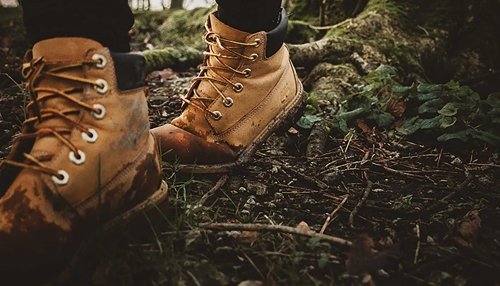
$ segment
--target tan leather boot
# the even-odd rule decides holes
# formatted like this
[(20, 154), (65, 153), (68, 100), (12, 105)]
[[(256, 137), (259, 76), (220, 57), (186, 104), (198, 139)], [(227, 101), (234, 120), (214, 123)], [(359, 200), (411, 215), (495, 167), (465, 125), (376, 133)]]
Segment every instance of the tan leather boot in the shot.
[(28, 80), (28, 86), (33, 98), (27, 107), (27, 119), (24, 123), (21, 134), (15, 138), (12, 151), (0, 167), (0, 276), (3, 283), (14, 277), (17, 286), (24, 279), (32, 279), (38, 283), (53, 275), (65, 265), (85, 239), (100, 227), (114, 223), (164, 199), (166, 195), (166, 185), (162, 183), (157, 145), (149, 130), (147, 105), (143, 87), (143, 57), (131, 54), (113, 54), (94, 41), (81, 38), (58, 38), (38, 42), (33, 49), (32, 60), (23, 65), (23, 73)]
[(193, 84), (184, 100), (185, 108), (180, 116), (168, 124), (151, 130), (160, 144), (163, 159), (167, 162), (175, 164), (182, 170), (203, 173), (224, 172), (237, 165), (247, 162), (251, 157), (259, 143), (265, 140), (278, 126), (296, 113), (304, 100), (302, 86), (290, 61), (288, 50), (283, 44), (287, 25), (286, 13), (283, 9), (280, 22), (276, 28), (270, 32), (246, 33), (230, 27), (218, 20), (215, 13), (210, 15), (206, 26), (207, 32), (205, 37), (208, 47), (200, 74), (193, 80)]

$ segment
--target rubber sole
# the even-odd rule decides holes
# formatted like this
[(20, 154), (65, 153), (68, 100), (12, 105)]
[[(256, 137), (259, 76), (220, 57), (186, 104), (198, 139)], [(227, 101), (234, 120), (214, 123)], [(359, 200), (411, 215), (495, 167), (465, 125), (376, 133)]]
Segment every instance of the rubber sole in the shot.
[(168, 184), (163, 180), (159, 189), (151, 195), (148, 199), (109, 221), (103, 225), (92, 234), (87, 237), (80, 245), (79, 248), (65, 268), (54, 278), (49, 282), (43, 285), (48, 286), (70, 285), (68, 283), (71, 277), (71, 274), (76, 272), (82, 262), (82, 259), (85, 254), (89, 252), (89, 248), (101, 237), (105, 235), (110, 236), (111, 233), (117, 229), (142, 213), (162, 203), (167, 198), (168, 192)]
[(260, 144), (264, 142), (272, 133), (295, 118), (298, 112), (305, 106), (306, 98), (302, 84), (298, 81), (298, 90), (293, 101), (280, 112), (274, 118), (261, 132), (249, 146), (240, 153), (236, 161), (228, 163), (208, 165), (190, 165), (184, 164), (176, 165), (176, 170), (177, 170), (183, 173), (204, 174), (221, 173), (226, 173), (233, 169), (241, 166), (249, 162)]

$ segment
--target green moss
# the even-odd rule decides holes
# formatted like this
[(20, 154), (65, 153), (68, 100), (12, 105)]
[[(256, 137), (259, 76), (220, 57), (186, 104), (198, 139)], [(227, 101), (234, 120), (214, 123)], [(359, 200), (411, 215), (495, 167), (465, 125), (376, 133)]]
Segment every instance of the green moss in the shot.
[(367, 4), (364, 10), (360, 15), (362, 16), (362, 15), (370, 12), (375, 11), (386, 13), (392, 16), (394, 16), (401, 17), (406, 15), (407, 14), (406, 9), (403, 8), (403, 4), (404, 5), (408, 6), (408, 3), (397, 3), (400, 1), (382, 0), (372, 0), (367, 2)]
[(298, 20), (289, 20), (288, 31), (286, 42), (289, 43), (296, 44), (307, 43), (315, 40), (318, 35), (318, 31), (314, 29), (306, 22)]
[(211, 8), (199, 8), (192, 10), (168, 10), (157, 12), (141, 12), (136, 14), (136, 21), (134, 26), (141, 34), (145, 34), (149, 33), (151, 37), (151, 42), (155, 48), (163, 48), (175, 46), (181, 46), (204, 47), (202, 36), (204, 32), (204, 25)]

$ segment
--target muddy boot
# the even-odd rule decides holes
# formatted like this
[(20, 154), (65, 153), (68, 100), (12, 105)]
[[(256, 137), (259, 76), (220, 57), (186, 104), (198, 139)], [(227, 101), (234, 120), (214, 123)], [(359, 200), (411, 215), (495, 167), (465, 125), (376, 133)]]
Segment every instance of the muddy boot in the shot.
[(95, 41), (81, 38), (57, 38), (39, 42), (33, 47), (32, 58), (23, 65), (23, 73), (27, 80), (32, 99), (27, 108), (27, 119), (23, 124), (21, 134), (14, 138), (12, 151), (6, 160), (1, 161), (0, 174), (0, 278), (2, 285), (36, 285), (60, 272), (81, 246), (96, 232), (114, 225), (151, 205), (164, 199), (166, 195), (166, 184), (162, 183), (157, 146), (149, 128), (146, 98), (143, 89), (144, 61), (141, 56), (130, 54), (112, 54)]
[(184, 109), (181, 115), (169, 124), (153, 129), (153, 133), (159, 142), (163, 160), (174, 165), (181, 170), (202, 173), (224, 172), (235, 166), (249, 161), (259, 143), (265, 140), (277, 127), (295, 114), (303, 102), (303, 88), (290, 61), (288, 49), (283, 45), (287, 27), (287, 15), (282, 9), (278, 26), (270, 32), (260, 32), (251, 34), (237, 30), (226, 25), (217, 18), (215, 13), (210, 15), (206, 26), (207, 32), (205, 37), (208, 47), (200, 74), (194, 80), (189, 92), (184, 99)]

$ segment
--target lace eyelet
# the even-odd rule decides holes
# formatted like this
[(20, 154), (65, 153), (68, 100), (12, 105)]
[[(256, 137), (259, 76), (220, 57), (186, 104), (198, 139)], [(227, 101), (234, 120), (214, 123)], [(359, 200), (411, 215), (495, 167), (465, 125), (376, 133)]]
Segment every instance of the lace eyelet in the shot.
[(106, 114), (106, 110), (104, 106), (100, 104), (95, 104), (94, 103), (93, 108), (99, 110), (99, 113), (93, 112), (92, 113), (93, 116), (97, 119), (102, 119), (104, 118)]
[(109, 86), (107, 82), (103, 79), (97, 79), (94, 87), (97, 92), (102, 95), (106, 93), (109, 89)]
[(69, 181), (69, 174), (65, 171), (63, 170), (59, 170), (57, 176), (52, 176), (52, 180), (55, 184), (60, 185), (66, 185)]
[(243, 84), (239, 83), (237, 83), (233, 86), (233, 90), (238, 93), (240, 93), (243, 89), (244, 88)]
[(71, 161), (76, 165), (81, 165), (85, 162), (86, 158), (86, 156), (84, 152), (80, 150), (78, 150), (76, 155), (73, 151), (69, 153), (69, 157), (70, 161)]
[(95, 54), (92, 56), (92, 60), (97, 61), (99, 62), (95, 64), (96, 67), (102, 69), (107, 65), (107, 61), (106, 57), (100, 54)]
[(81, 133), (82, 137), (83, 140), (89, 143), (94, 143), (96, 142), (98, 138), (98, 134), (96, 130), (89, 128), (87, 132), (83, 132)]
[(260, 38), (256, 38), (255, 41), (255, 47), (259, 47), (261, 44), (261, 39)]
[(214, 111), (212, 114), (214, 120), (219, 121), (222, 117), (222, 113), (219, 111)]
[(252, 61), (254, 61), (258, 59), (259, 55), (255, 53), (254, 53), (250, 55)]
[(248, 68), (243, 71), (245, 77), (247, 78), (251, 76), (252, 70), (249, 68)]
[(228, 108), (232, 106), (233, 106), (234, 102), (234, 100), (230, 97), (225, 97), (227, 98), (223, 100), (223, 102), (224, 106)]

